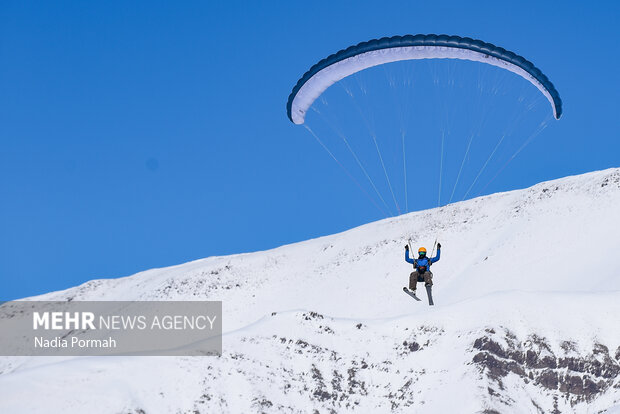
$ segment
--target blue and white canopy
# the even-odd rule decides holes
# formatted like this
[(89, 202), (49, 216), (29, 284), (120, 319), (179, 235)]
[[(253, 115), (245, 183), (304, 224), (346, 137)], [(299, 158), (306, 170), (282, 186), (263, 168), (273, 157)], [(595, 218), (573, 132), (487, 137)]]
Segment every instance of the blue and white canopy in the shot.
[(539, 89), (551, 104), (555, 118), (559, 119), (562, 113), (562, 103), (559, 94), (549, 79), (529, 61), (514, 53), (489, 43), (465, 37), (432, 34), (424, 35), (419, 34), (376, 39), (356, 45), (340, 51), (322, 60), (310, 68), (297, 83), (288, 99), (287, 112), (289, 119), (296, 124), (303, 124), (306, 112), (317, 98), (331, 85), (348, 76), (365, 69), (387, 63), (406, 60), (427, 59), (460, 59), (480, 62), (506, 69), (526, 79)]

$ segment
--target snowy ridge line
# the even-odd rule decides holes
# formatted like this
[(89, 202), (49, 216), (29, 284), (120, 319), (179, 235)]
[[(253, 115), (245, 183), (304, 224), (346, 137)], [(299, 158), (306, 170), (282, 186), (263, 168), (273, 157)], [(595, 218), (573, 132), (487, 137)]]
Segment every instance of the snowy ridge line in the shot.
[[(555, 301), (565, 303), (566, 298), (570, 298), (571, 302), (581, 300), (595, 299), (597, 303), (588, 305), (610, 310), (616, 308), (620, 315), (620, 290), (609, 291), (576, 293), (568, 291), (549, 291), (541, 292), (516, 289), (490, 293), (477, 298), (470, 298), (443, 306), (428, 307), (426, 303), (419, 304), (413, 303), (410, 312), (387, 317), (371, 318), (361, 318), (341, 316), (334, 316), (307, 309), (301, 308), (278, 311), (274, 311), (269, 315), (264, 315), (250, 324), (222, 333), (226, 336), (231, 336), (271, 322), (272, 318), (281, 316), (288, 317), (294, 317), (299, 314), (318, 314), (324, 319), (339, 323), (363, 323), (369, 326), (379, 326), (386, 323), (397, 322), (405, 322), (411, 320), (420, 320), (420, 316), (431, 318), (419, 322), (430, 323), (436, 323), (438, 319), (446, 314), (453, 315), (462, 315), (464, 312), (459, 312), (454, 308), (462, 308), (469, 309), (473, 305), (484, 304), (490, 300), (500, 302), (507, 298), (514, 299), (517, 295), (521, 303), (528, 305), (521, 308), (516, 307), (506, 311), (501, 317), (492, 317), (487, 320), (473, 325), (481, 327), (491, 325), (495, 322), (493, 318), (500, 319), (509, 314), (518, 314), (524, 309), (535, 307), (542, 307), (549, 306), (549, 302)], [(569, 312), (579, 314), (583, 311), (572, 308)], [(539, 303), (526, 300), (536, 298)], [(558, 318), (565, 318), (567, 315), (557, 315)], [(527, 309), (531, 313), (536, 313), (535, 310)], [(453, 317), (449, 319), (456, 320), (459, 316)], [(617, 335), (620, 342), (620, 331)], [(546, 299), (546, 304), (540, 299)]]
[[(585, 177), (592, 179), (616, 174), (620, 174), (620, 168), (611, 168), (581, 175), (573, 175), (554, 180), (545, 181), (529, 187), (480, 196), (469, 200), (456, 202), (445, 206), (412, 212), (399, 216), (382, 219), (372, 223), (362, 225), (336, 233), (275, 247), (270, 249), (259, 251), (207, 257), (180, 264), (150, 269), (133, 274), (116, 278), (101, 278), (92, 280), (71, 288), (21, 299), (19, 300), (39, 300), (43, 297), (54, 294), (61, 294), (86, 285), (95, 282), (119, 281), (125, 278), (151, 276), (153, 272), (162, 273), (168, 273), (175, 270), (185, 270), (189, 267), (197, 267), (211, 264), (210, 261), (227, 260), (242, 258), (252, 259), (257, 255), (268, 253), (276, 253), (283, 249), (300, 248), (308, 246), (321, 241), (331, 241), (332, 239), (346, 236), (353, 232), (364, 230), (368, 226), (372, 226), (384, 224), (398, 224), (423, 215), (430, 215), (438, 211), (465, 208), (474, 202), (481, 200), (485, 201), (490, 198), (500, 198), (528, 191), (534, 192), (550, 185), (564, 185), (572, 183), (576, 179), (583, 182)], [(496, 215), (500, 216), (503, 212), (497, 210)]]
[[(526, 188), (500, 192), (490, 195), (484, 195), (469, 200), (456, 202), (445, 206), (412, 212), (399, 216), (382, 219), (375, 222), (362, 225), (336, 233), (280, 246), (261, 251), (207, 257), (180, 264), (150, 269), (133, 274), (116, 278), (100, 278), (91, 280), (74, 287), (20, 299), (18, 300), (54, 300), (47, 297), (52, 296), (58, 296), (70, 293), (77, 289), (86, 287), (96, 283), (116, 283), (126, 280), (133, 280), (137, 278), (152, 277), (157, 276), (162, 278), (176, 270), (185, 271), (210, 265), (215, 265), (217, 261), (227, 261), (239, 259), (251, 259), (269, 253), (274, 253), (307, 247), (311, 247), (318, 242), (334, 242), (355, 232), (362, 232), (369, 226), (375, 226), (405, 224), (410, 221), (425, 216), (433, 216), (437, 213), (446, 213), (465, 208), (480, 201), (486, 201), (490, 199), (501, 200), (508, 196), (516, 196), (524, 192), (534, 192), (552, 184), (560, 186), (572, 183), (576, 180), (581, 181), (593, 181), (597, 178), (607, 176), (620, 175), (620, 168), (609, 168), (609, 169), (587, 173), (582, 175), (573, 175), (554, 180), (545, 181)], [(504, 214), (500, 209), (494, 212), (496, 218)], [(405, 231), (402, 235), (393, 239), (401, 238), (410, 232)], [(436, 231), (436, 228), (428, 228), (429, 231)]]

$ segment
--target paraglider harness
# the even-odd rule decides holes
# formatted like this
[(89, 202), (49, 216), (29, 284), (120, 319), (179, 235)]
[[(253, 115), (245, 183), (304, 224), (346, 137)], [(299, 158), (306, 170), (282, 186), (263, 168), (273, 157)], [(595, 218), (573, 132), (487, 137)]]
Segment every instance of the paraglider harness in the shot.
[(424, 277), (422, 276), (426, 273), (427, 269), (429, 272), (430, 270), (431, 263), (430, 258), (426, 257), (427, 262), (427, 266), (419, 266), (418, 263), (418, 259), (414, 259), (414, 267), (417, 271), (418, 275), (417, 281), (420, 282), (424, 282)]

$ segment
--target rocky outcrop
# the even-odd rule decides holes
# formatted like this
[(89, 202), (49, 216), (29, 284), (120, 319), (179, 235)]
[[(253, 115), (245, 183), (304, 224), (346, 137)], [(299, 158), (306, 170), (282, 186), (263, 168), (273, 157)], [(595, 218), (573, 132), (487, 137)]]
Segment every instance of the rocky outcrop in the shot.
[(579, 403), (592, 401), (613, 387), (617, 387), (620, 373), (620, 349), (613, 353), (605, 345), (594, 343), (589, 351), (580, 353), (575, 344), (569, 341), (561, 342), (555, 351), (549, 341), (536, 335), (530, 335), (523, 341), (519, 341), (510, 331), (503, 329), (500, 333), (490, 330), (486, 330), (486, 335), (478, 337), (473, 344), (474, 355), (471, 361), (489, 378), (496, 383), (500, 390), (504, 390), (504, 379), (510, 375), (515, 375), (526, 384), (532, 383), (542, 388), (554, 398), (566, 400), (572, 406)]

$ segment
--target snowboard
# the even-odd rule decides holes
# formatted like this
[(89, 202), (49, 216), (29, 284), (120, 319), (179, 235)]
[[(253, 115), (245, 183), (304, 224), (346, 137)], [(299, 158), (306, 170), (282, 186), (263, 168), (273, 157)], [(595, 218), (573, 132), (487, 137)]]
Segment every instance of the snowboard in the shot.
[(403, 291), (408, 295), (417, 301), (421, 301), (421, 299), (419, 298), (411, 291), (406, 287), (403, 287)]

